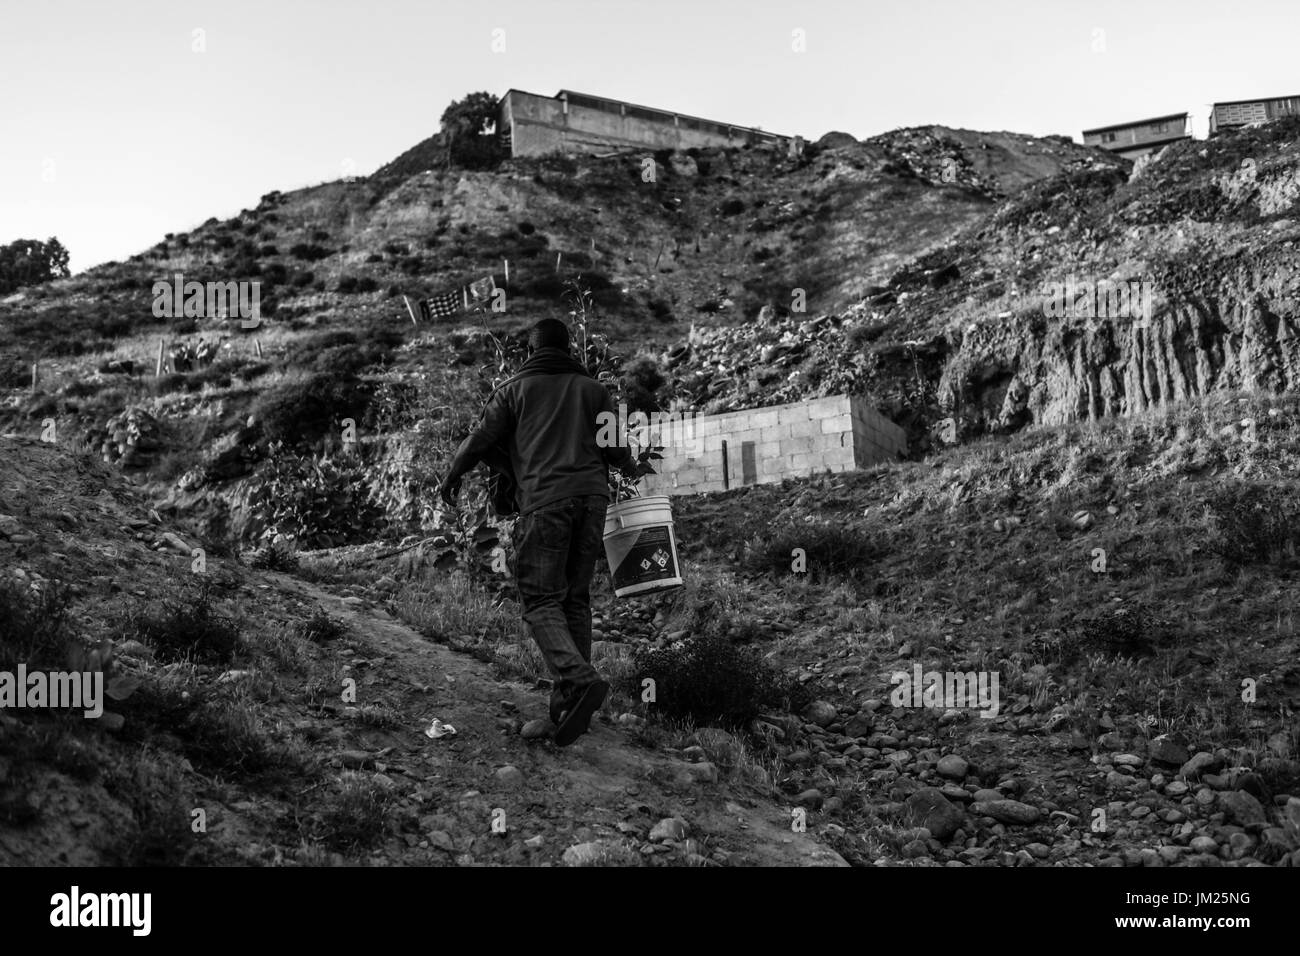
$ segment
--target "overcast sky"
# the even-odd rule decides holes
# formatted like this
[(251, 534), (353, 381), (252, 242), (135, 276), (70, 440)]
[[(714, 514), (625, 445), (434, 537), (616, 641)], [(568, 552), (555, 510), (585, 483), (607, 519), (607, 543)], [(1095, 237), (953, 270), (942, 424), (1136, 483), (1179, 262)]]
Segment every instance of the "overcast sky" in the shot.
[(370, 172), (434, 131), (444, 106), (471, 91), (516, 88), (549, 95), (566, 88), (813, 139), (833, 129), (864, 137), (901, 126), (932, 125), (1078, 136), (1083, 128), (1189, 110), (1201, 136), (1211, 101), (1300, 94), (1300, 0), (548, 0), (3, 0), (0, 9), (0, 243), (56, 235), (70, 250), (73, 271), (142, 251), (164, 236), (256, 205), (262, 194)]

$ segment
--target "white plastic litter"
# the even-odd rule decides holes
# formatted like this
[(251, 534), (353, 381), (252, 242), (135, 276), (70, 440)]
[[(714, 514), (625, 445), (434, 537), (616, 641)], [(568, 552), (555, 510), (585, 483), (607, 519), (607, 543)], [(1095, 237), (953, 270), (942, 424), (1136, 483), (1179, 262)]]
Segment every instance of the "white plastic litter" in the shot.
[(443, 737), (455, 735), (457, 732), (453, 725), (444, 723), (439, 719), (435, 718), (430, 726), (425, 732), (427, 736), (433, 739), (438, 739)]

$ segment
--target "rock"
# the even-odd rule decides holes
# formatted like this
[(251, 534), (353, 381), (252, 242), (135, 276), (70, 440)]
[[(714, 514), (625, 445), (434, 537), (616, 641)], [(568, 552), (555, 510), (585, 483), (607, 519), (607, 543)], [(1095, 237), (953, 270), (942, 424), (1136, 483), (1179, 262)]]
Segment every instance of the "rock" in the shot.
[(1190, 760), (1182, 765), (1179, 772), (1181, 776), (1188, 780), (1198, 780), (1202, 775), (1215, 772), (1222, 767), (1222, 760), (1212, 754), (1202, 751), (1192, 756)]
[(510, 790), (517, 790), (523, 788), (526, 782), (524, 775), (519, 769), (511, 765), (506, 765), (496, 770), (494, 776), (496, 783), (500, 786)]
[(838, 715), (838, 710), (834, 705), (826, 701), (818, 700), (809, 704), (802, 713), (805, 718), (821, 727), (825, 727), (834, 721)]
[(910, 795), (905, 802), (907, 821), (914, 826), (922, 826), (929, 830), (935, 839), (942, 841), (946, 840), (963, 824), (965, 816), (962, 810), (949, 801), (937, 788), (925, 787)]
[(940, 776), (957, 781), (964, 780), (969, 769), (969, 764), (965, 759), (955, 754), (949, 754), (941, 758), (938, 762), (936, 769)]
[(974, 792), (972, 799), (977, 802), (988, 802), (1002, 800), (1004, 796), (1001, 791), (989, 788), (981, 788)]
[(689, 825), (683, 820), (676, 817), (661, 819), (650, 831), (649, 838), (650, 842), (661, 842), (670, 841), (678, 842), (685, 839), (689, 833)]
[(1112, 762), (1117, 766), (1140, 767), (1144, 762), (1142, 758), (1134, 754), (1119, 753), (1112, 756)]
[(607, 866), (619, 866), (632, 867), (641, 865), (641, 859), (637, 852), (624, 844), (605, 841), (593, 841), (574, 845), (565, 850), (562, 859), (563, 865), (571, 867)]
[(1151, 741), (1148, 751), (1148, 755), (1151, 760), (1159, 763), (1182, 766), (1188, 762), (1190, 755), (1186, 745), (1177, 735), (1162, 734)]
[(117, 652), (119, 656), (127, 656), (140, 658), (146, 660), (151, 660), (155, 657), (151, 649), (139, 641), (135, 640), (126, 640), (117, 645)]
[(844, 732), (846, 736), (855, 738), (869, 736), (874, 726), (874, 716), (869, 713), (857, 713), (846, 722)]
[(931, 854), (926, 843), (922, 840), (917, 839), (909, 842), (903, 846), (902, 853), (905, 858), (913, 859), (927, 857)]
[(1218, 807), (1223, 810), (1228, 821), (1244, 826), (1265, 822), (1266, 818), (1265, 810), (1257, 798), (1248, 792), (1228, 790), (1218, 794)]
[(687, 784), (716, 783), (719, 778), (719, 774), (715, 765), (710, 762), (705, 761), (697, 763), (682, 765), (678, 771), (678, 778)]
[(364, 751), (348, 750), (340, 752), (337, 756), (343, 767), (350, 769), (365, 769), (374, 765), (374, 756)]
[(525, 739), (531, 740), (547, 738), (554, 733), (555, 728), (549, 719), (539, 718), (524, 723), (519, 734)]
[(1036, 808), (1018, 801), (1006, 799), (985, 801), (976, 801), (971, 808), (973, 813), (990, 817), (1002, 823), (1017, 825), (1031, 825), (1038, 822), (1042, 813)]
[(794, 800), (800, 805), (814, 810), (820, 808), (823, 802), (823, 796), (819, 790), (815, 789), (807, 789), (799, 794)]
[(524, 841), (524, 845), (531, 849), (540, 849), (544, 844), (545, 840), (543, 836), (539, 834)]

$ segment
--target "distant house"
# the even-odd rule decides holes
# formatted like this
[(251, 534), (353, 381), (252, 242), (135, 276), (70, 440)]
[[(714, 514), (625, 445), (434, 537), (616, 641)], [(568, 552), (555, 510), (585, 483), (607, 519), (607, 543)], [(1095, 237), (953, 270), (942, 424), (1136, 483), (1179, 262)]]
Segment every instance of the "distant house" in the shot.
[(1177, 141), (1191, 138), (1189, 116), (1186, 112), (1087, 130), (1082, 133), (1085, 145), (1098, 146), (1132, 160)]
[(755, 129), (561, 89), (553, 98), (511, 89), (500, 99), (497, 131), (513, 157), (558, 152), (606, 152), (619, 149), (642, 148), (651, 150), (764, 143), (790, 149), (792, 138)]
[(1215, 103), (1210, 114), (1210, 136), (1212, 137), (1222, 130), (1269, 122), (1284, 116), (1300, 114), (1300, 96), (1270, 99), (1245, 100)]

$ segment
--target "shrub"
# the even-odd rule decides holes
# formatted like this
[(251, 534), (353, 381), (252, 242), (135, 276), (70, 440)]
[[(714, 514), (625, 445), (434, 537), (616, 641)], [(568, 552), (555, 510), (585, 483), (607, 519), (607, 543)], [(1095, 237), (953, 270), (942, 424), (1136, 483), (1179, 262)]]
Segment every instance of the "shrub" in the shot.
[(223, 664), (232, 660), (242, 644), (238, 626), (234, 620), (219, 613), (205, 584), (195, 590), (183, 592), (178, 599), (165, 599), (158, 608), (142, 611), (137, 608), (128, 617), (126, 634), (150, 647), (161, 661), (191, 660), (196, 662)]
[(868, 571), (872, 562), (884, 556), (885, 549), (862, 530), (836, 523), (789, 524), (758, 536), (747, 542), (744, 549), (742, 564), (749, 571), (790, 575), (797, 548), (801, 549), (806, 561), (806, 573), (815, 580), (836, 576), (856, 578)]
[(260, 394), (252, 406), (252, 414), (270, 441), (294, 445), (315, 443), (345, 417), (360, 419), (368, 405), (369, 386), (349, 376), (341, 380), (330, 374), (316, 373), (301, 381), (279, 385)]
[(378, 285), (375, 279), (368, 277), (359, 278), (346, 276), (340, 278), (337, 285), (337, 291), (345, 294), (373, 292)]
[(372, 846), (384, 836), (393, 799), (389, 792), (366, 777), (353, 773), (347, 773), (342, 780), (341, 788), (330, 807), (322, 814), (317, 837), (335, 851), (345, 851)]
[(335, 460), (328, 456), (300, 456), (286, 453), (278, 443), (271, 448), (272, 458), (250, 498), (250, 511), (263, 527), (265, 537), (285, 536), (308, 548), (331, 547), (370, 539), (383, 513), (370, 500), (365, 467), (360, 461), (349, 459)]
[(1254, 484), (1238, 486), (1213, 496), (1206, 504), (1215, 525), (1209, 547), (1233, 567), (1255, 563), (1272, 563), (1287, 566), (1295, 564), (1300, 546), (1300, 503), (1293, 490), (1267, 485)]
[(645, 354), (637, 356), (624, 365), (620, 379), (620, 385), (627, 402), (629, 412), (638, 411), (657, 411), (660, 407), (657, 394), (667, 381), (662, 369), (654, 358)]
[(66, 631), (69, 601), (67, 595), (54, 584), (48, 584), (39, 593), (9, 578), (0, 582), (0, 670), (14, 671), (17, 664), (22, 663), (32, 668), (63, 668), (70, 641)]
[(347, 626), (318, 607), (308, 619), (299, 623), (297, 633), (299, 637), (316, 644), (324, 644), (342, 637), (347, 633)]
[(298, 569), (298, 559), (293, 549), (281, 543), (273, 543), (254, 552), (249, 561), (250, 566), (255, 569), (285, 572), (292, 572)]
[(330, 250), (318, 245), (307, 243), (295, 243), (289, 250), (291, 256), (306, 261), (317, 261), (325, 258), (332, 254)]
[(638, 695), (645, 678), (654, 679), (656, 695), (654, 713), (665, 719), (688, 720), (698, 726), (713, 725), (741, 727), (765, 709), (798, 707), (808, 693), (796, 682), (767, 663), (756, 650), (737, 647), (722, 637), (700, 635), (666, 648), (638, 647), (634, 653), (634, 687)]

